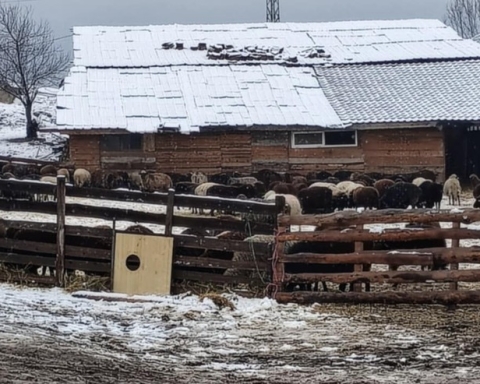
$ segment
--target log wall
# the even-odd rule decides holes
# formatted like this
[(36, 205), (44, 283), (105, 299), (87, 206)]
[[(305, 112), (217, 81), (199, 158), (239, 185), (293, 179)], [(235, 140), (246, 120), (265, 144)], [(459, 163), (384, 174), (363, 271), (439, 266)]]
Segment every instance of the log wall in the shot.
[(100, 135), (70, 135), (69, 144), (70, 158), (75, 164), (76, 168), (85, 168), (92, 171), (101, 167), (100, 158), (101, 160), (100, 147)]
[(410, 172), (424, 169), (428, 169), (439, 173), (443, 181), (445, 166), (445, 154), (443, 137), (443, 133), (435, 128), (429, 128), (417, 129), (409, 128), (411, 129), (379, 130), (361, 131), (359, 137), (364, 156), (366, 172), (399, 173)]
[(198, 170), (211, 174), (229, 171), (235, 171), (248, 174), (263, 169), (270, 169), (280, 172), (289, 171), (303, 173), (325, 170), (332, 172), (339, 170), (391, 173), (404, 173), (424, 169), (429, 169), (444, 174), (445, 163), (443, 134), (435, 128), (386, 129), (364, 130), (358, 131), (358, 147), (314, 148), (292, 148), (290, 141), (291, 133), (273, 129), (266, 131), (240, 132), (206, 132), (187, 135), (177, 134), (168, 134), (144, 135), (143, 150), (116, 152), (100, 150), (100, 135), (79, 135), (71, 134), (70, 145), (70, 159), (76, 166), (94, 170), (100, 167), (105, 170), (127, 170), (156, 169), (163, 172), (185, 173)]

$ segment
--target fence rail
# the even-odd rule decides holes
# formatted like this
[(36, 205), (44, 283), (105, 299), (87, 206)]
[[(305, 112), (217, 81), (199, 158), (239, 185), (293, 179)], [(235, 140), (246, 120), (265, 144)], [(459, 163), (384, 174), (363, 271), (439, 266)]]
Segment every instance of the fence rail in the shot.
[[(247, 242), (223, 237), (183, 235), (173, 234), (173, 227), (189, 228), (197, 232), (209, 230), (229, 231), (243, 233), (244, 237), (256, 234), (274, 234), (278, 214), (283, 211), (285, 203), (283, 197), (272, 203), (255, 202), (206, 197), (175, 195), (173, 190), (163, 194), (157, 193), (153, 194), (120, 190), (106, 190), (91, 188), (77, 188), (66, 184), (62, 175), (57, 180), (57, 185), (38, 182), (11, 180), (0, 180), (0, 190), (4, 197), (0, 199), (0, 210), (40, 213), (57, 216), (57, 223), (44, 223), (28, 221), (0, 220), (0, 262), (7, 264), (51, 267), (56, 270), (55, 279), (36, 276), (19, 277), (32, 281), (62, 285), (64, 272), (75, 269), (110, 276), (112, 264), (113, 229), (101, 227), (70, 226), (65, 224), (66, 216), (93, 218), (114, 221), (162, 225), (165, 229), (165, 234), (174, 237), (173, 278), (208, 283), (233, 284), (266, 284), (261, 279), (224, 275), (224, 270), (254, 271), (264, 275), (271, 269), (271, 264), (264, 261), (272, 257), (272, 244)], [(114, 208), (66, 202), (67, 197), (79, 197), (98, 200), (126, 201), (162, 205), (166, 205), (165, 213), (154, 213), (133, 209)], [(269, 218), (263, 222), (250, 221), (230, 215), (214, 217), (198, 217), (177, 215), (173, 209), (179, 207), (221, 210)], [(249, 252), (258, 257), (258, 261), (231, 261), (234, 252)], [(40, 202), (30, 198), (39, 195), (53, 196), (56, 201)]]
[[(323, 302), (366, 303), (440, 303), (447, 304), (480, 303), (480, 291), (458, 291), (458, 282), (480, 283), (480, 269), (465, 268), (459, 269), (459, 264), (480, 264), (480, 247), (460, 247), (460, 240), (480, 239), (480, 230), (464, 228), (460, 225), (480, 221), (480, 209), (458, 209), (447, 211), (418, 210), (407, 211), (399, 210), (383, 210), (358, 212), (341, 212), (323, 215), (309, 215), (295, 216), (281, 215), (278, 220), (279, 229), (274, 260), (274, 283), (277, 288), (275, 298), (282, 302), (294, 301), (301, 303)], [(432, 282), (439, 283), (449, 283), (449, 291), (421, 292), (362, 292), (362, 286), (369, 288), (371, 284), (413, 285)], [(334, 251), (334, 244), (344, 243), (352, 243), (352, 252), (343, 254), (306, 252), (291, 254), (285, 252), (287, 242), (299, 242), (311, 243), (331, 243)], [(327, 282), (337, 284), (350, 284), (354, 291), (343, 293), (315, 292), (305, 291), (305, 287), (321, 282)], [(387, 229), (380, 228), (366, 229), (364, 225), (406, 223), (425, 224), (424, 227)], [(289, 232), (291, 225), (304, 226), (317, 226), (314, 232)], [(451, 248), (427, 245), (434, 241), (452, 239)], [(372, 265), (389, 265), (390, 271), (377, 271), (371, 269)], [(396, 270), (402, 266), (421, 266), (423, 270)], [(442, 228), (432, 223), (451, 222), (452, 228)], [(288, 292), (293, 285), (299, 285), (304, 291)], [(422, 267), (428, 267), (432, 270), (424, 271)], [(388, 249), (381, 249), (388, 243)]]

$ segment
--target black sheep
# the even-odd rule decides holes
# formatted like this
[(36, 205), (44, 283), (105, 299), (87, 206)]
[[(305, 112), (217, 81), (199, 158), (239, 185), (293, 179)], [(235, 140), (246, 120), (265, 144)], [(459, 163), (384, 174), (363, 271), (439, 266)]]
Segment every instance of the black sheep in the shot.
[(420, 188), (410, 183), (403, 182), (399, 182), (390, 187), (380, 199), (379, 204), (381, 209), (395, 208), (400, 209), (407, 209), (409, 206), (416, 207), (420, 198), (422, 191)]
[(443, 195), (443, 185), (433, 182), (429, 180), (425, 180), (419, 187), (422, 192), (421, 196), (419, 200), (419, 205), (425, 208), (432, 208), (435, 206), (438, 210), (440, 207)]
[[(294, 243), (287, 247), (286, 254), (308, 253), (327, 254), (335, 254), (350, 253), (354, 252), (354, 243), (336, 242), (306, 242), (302, 241)], [(351, 273), (354, 271), (354, 264), (316, 264), (294, 263), (285, 264), (285, 273), (290, 274), (317, 273), (315, 274), (326, 273), (324, 274)], [(294, 284), (286, 284), (286, 290), (294, 290)], [(347, 284), (340, 284), (339, 289), (344, 292)], [(322, 282), (323, 289), (326, 291), (328, 290), (325, 282)], [(300, 287), (305, 290), (307, 286), (306, 284)]]
[[(421, 240), (401, 241), (378, 241), (371, 243), (365, 243), (364, 250), (386, 250), (390, 251), (406, 249), (442, 248), (446, 248), (446, 241), (443, 239), (419, 239)], [(439, 223), (423, 224), (408, 223), (405, 228), (416, 229), (423, 229), (440, 228)], [(435, 264), (432, 269), (435, 270), (446, 269), (446, 264)], [(397, 270), (398, 266), (393, 265), (389, 267), (392, 270)]]
[(477, 199), (480, 197), (480, 184), (476, 185), (473, 189), (473, 196), (476, 200)]
[(283, 181), (283, 180), (282, 176), (278, 173), (274, 171), (265, 169), (264, 169), (252, 174), (252, 176), (256, 177), (259, 181), (263, 182), (265, 186), (269, 186), (272, 182), (277, 181)]
[(175, 186), (175, 193), (178, 194), (186, 194), (191, 195), (195, 194), (195, 191), (196, 187), (200, 184), (198, 184), (191, 182), (178, 182)]
[[(345, 181), (350, 180), (350, 177), (353, 172), (349, 171), (337, 171), (333, 176), (341, 181)], [(324, 179), (326, 179), (325, 177)]]
[(259, 198), (264, 196), (267, 191), (267, 190), (264, 183), (260, 181), (258, 181), (253, 184), (256, 192), (256, 197), (258, 197)]
[(313, 188), (302, 189), (298, 194), (298, 198), (302, 206), (303, 214), (319, 214), (331, 212), (333, 210), (332, 203), (332, 193), (331, 189), (324, 187), (311, 187)]
[(332, 199), (332, 206), (333, 210), (343, 210), (349, 208), (350, 204), (350, 199), (348, 195), (344, 193), (340, 193), (338, 194), (333, 196)]

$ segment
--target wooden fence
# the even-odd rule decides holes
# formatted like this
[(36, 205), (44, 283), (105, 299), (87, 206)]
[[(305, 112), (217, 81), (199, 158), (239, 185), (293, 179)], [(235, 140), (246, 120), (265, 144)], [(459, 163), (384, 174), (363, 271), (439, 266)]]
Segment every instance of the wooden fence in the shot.
[[(396, 304), (405, 303), (432, 304), (436, 303), (450, 305), (470, 303), (480, 304), (480, 290), (458, 290), (458, 282), (480, 283), (480, 269), (459, 269), (459, 264), (480, 264), (480, 247), (460, 247), (460, 240), (480, 239), (480, 230), (461, 228), (461, 224), (469, 224), (480, 220), (480, 210), (467, 209), (449, 211), (415, 210), (382, 210), (359, 213), (348, 211), (325, 215), (281, 216), (278, 221), (279, 225), (273, 271), (275, 288), (273, 295), (279, 302), (290, 302), (309, 303), (317, 302), (330, 303), (387, 303)], [(354, 252), (342, 254), (322, 254), (308, 253), (286, 254), (286, 243), (290, 241), (355, 243)], [(414, 284), (432, 282), (449, 283), (449, 290), (425, 291), (363, 291), (363, 286), (379, 284)], [(419, 240), (445, 240), (451, 239), (451, 248), (438, 247), (428, 248), (377, 250), (371, 245), (383, 242), (401, 242)], [(329, 282), (339, 284), (351, 283), (354, 289), (349, 292), (314, 292), (306, 290), (302, 291), (286, 292), (287, 285), (301, 283), (308, 285), (321, 282)], [(403, 223), (430, 224), (440, 222), (452, 222), (451, 228), (440, 228), (429, 226), (422, 229), (385, 229), (382, 225), (372, 230), (365, 229), (365, 225)], [(380, 272), (369, 269), (374, 264), (394, 266), (427, 266), (432, 270), (384, 271)], [(348, 264), (353, 265), (352, 272), (332, 273), (331, 265)], [(289, 227), (293, 225), (318, 227), (315, 231), (305, 232), (290, 232)], [(300, 273), (289, 273), (290, 265), (300, 265), (307, 267)], [(316, 268), (317, 273), (307, 273), (310, 265), (325, 265), (325, 268)], [(439, 265), (448, 264), (449, 268), (445, 270), (436, 270)]]
[[(31, 275), (26, 279), (51, 284), (62, 285), (65, 270), (77, 270), (110, 276), (114, 230), (109, 228), (65, 225), (67, 216), (103, 219), (113, 222), (124, 221), (141, 224), (155, 224), (164, 226), (166, 235), (174, 237), (173, 279), (225, 284), (266, 284), (265, 280), (223, 275), (226, 268), (271, 274), (271, 264), (263, 261), (232, 261), (233, 252), (251, 252), (264, 261), (271, 257), (273, 244), (262, 242), (256, 243), (237, 240), (225, 233), (219, 237), (181, 234), (174, 233), (174, 227), (189, 228), (194, 232), (217, 231), (228, 231), (247, 236), (258, 234), (274, 235), (278, 214), (283, 211), (285, 202), (282, 197), (271, 203), (181, 195), (176, 195), (172, 189), (169, 193), (145, 193), (122, 190), (107, 190), (92, 188), (78, 188), (65, 184), (65, 178), (58, 176), (57, 185), (44, 183), (13, 180), (0, 180), (0, 211), (17, 211), (55, 215), (57, 223), (43, 223), (32, 221), (4, 220), (0, 221), (0, 263), (28, 266), (44, 266), (56, 269), (55, 277), (43, 277)], [(154, 204), (166, 206), (165, 213), (154, 213), (137, 210), (80, 204), (66, 201), (68, 197), (79, 197), (91, 199)], [(175, 207), (215, 210), (230, 213), (214, 217), (202, 217), (175, 214)], [(55, 201), (39, 202), (38, 196), (53, 196)], [(0, 278), (6, 278), (5, 273), (0, 273)]]

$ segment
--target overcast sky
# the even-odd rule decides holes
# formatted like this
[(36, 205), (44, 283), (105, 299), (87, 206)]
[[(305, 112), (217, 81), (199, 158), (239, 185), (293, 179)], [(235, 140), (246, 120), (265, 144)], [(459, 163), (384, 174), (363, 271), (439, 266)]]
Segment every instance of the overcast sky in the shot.
[[(265, 0), (33, 0), (21, 4), (31, 4), (35, 11), (35, 16), (49, 21), (57, 37), (69, 35), (73, 26), (96, 25), (127, 25), (212, 23), (265, 22)], [(431, 18), (442, 19), (448, 0), (281, 0), (281, 21), (328, 21), (351, 20), (420, 18)], [(59, 40), (65, 49), (71, 49), (71, 38)]]

